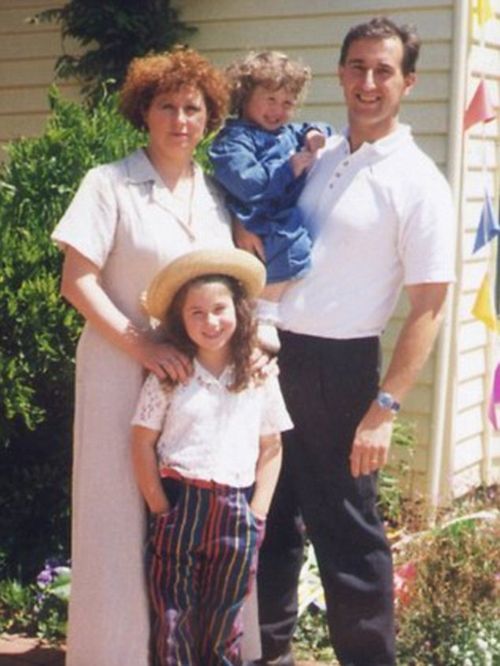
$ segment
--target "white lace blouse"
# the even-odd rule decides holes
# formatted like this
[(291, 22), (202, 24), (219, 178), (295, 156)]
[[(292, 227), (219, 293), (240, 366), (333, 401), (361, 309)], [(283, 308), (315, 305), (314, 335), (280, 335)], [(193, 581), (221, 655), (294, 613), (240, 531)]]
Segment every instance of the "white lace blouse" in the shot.
[(275, 434), (293, 427), (282, 397), (277, 377), (269, 376), (262, 385), (248, 388), (236, 393), (227, 389), (233, 379), (232, 367), (227, 367), (218, 379), (194, 360), (194, 375), (187, 385), (180, 385), (170, 391), (165, 389), (154, 374), (150, 374), (144, 383), (132, 424), (160, 431), (157, 447), (159, 468), (172, 468), (186, 477), (210, 480), (235, 487), (248, 487), (255, 481), (255, 468), (259, 451), (259, 436)]

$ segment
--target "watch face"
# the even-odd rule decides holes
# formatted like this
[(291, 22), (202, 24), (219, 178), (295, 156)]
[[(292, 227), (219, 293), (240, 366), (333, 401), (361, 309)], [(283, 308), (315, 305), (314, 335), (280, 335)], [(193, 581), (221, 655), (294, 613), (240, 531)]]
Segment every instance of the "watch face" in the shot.
[(399, 403), (388, 393), (380, 392), (377, 397), (377, 402), (382, 408), (390, 410), (395, 413), (399, 411), (400, 407)]
[(377, 400), (380, 406), (387, 409), (391, 408), (393, 400), (388, 395), (384, 394), (381, 394), (383, 395), (379, 395)]

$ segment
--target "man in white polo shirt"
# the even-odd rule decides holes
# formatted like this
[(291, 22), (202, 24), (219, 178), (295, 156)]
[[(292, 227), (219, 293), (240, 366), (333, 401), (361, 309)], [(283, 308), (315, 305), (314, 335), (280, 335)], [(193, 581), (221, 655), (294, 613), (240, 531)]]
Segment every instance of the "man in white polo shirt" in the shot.
[[(340, 57), (339, 76), (347, 105), (348, 127), (342, 135), (331, 138), (313, 166), (299, 204), (315, 236), (311, 272), (288, 291), (282, 302), (282, 347), (279, 358), (283, 391), (295, 428), (285, 440), (282, 476), (269, 517), (259, 568), (259, 604), (263, 650), (262, 664), (294, 664), (290, 647), (296, 620), (298, 576), (302, 562), (303, 531), (300, 522), (301, 515), (316, 553), (326, 598), (329, 632), (341, 666), (393, 666), (395, 662), (391, 552), (375, 507), (377, 472), (387, 461), (394, 415), (428, 357), (438, 331), (448, 285), (454, 278), (453, 254), (454, 220), (449, 187), (436, 166), (414, 143), (409, 127), (398, 123), (400, 102), (413, 88), (420, 41), (414, 31), (383, 18), (353, 27), (345, 38)], [(380, 378), (379, 340), (403, 287), (408, 295), (409, 309), (385, 376)], [(248, 238), (242, 244), (255, 250), (255, 241)]]

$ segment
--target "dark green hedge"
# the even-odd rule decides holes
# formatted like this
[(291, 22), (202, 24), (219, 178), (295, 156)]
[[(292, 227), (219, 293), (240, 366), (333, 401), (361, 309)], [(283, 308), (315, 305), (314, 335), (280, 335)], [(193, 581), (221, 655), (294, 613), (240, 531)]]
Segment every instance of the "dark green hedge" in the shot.
[(17, 575), (29, 579), (49, 555), (68, 554), (69, 512), (68, 487), (71, 452), (71, 428), (73, 401), (74, 348), (81, 326), (80, 317), (58, 296), (62, 256), (49, 239), (51, 231), (66, 208), (83, 175), (92, 166), (120, 158), (141, 143), (143, 137), (131, 128), (116, 111), (116, 100), (108, 95), (91, 111), (77, 104), (64, 101), (54, 88), (49, 95), (52, 113), (42, 137), (14, 141), (8, 147), (8, 160), (0, 170), (0, 577)]

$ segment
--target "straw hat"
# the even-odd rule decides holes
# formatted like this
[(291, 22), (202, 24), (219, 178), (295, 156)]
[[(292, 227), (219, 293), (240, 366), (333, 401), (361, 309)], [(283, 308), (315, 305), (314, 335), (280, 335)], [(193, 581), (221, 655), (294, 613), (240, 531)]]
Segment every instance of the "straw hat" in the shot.
[(170, 263), (157, 274), (152, 281), (143, 299), (145, 309), (150, 316), (159, 319), (163, 318), (175, 295), (184, 284), (193, 279), (205, 275), (229, 275), (242, 283), (249, 298), (255, 298), (261, 291), (265, 283), (266, 272), (263, 264), (253, 255), (245, 251), (234, 248), (210, 249), (193, 251), (181, 256)]

